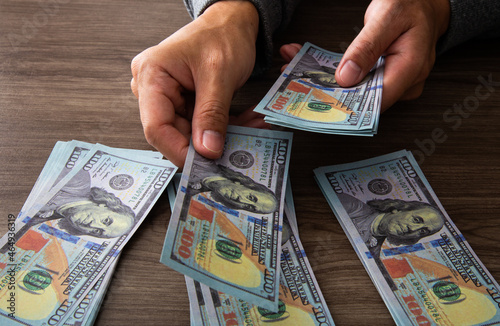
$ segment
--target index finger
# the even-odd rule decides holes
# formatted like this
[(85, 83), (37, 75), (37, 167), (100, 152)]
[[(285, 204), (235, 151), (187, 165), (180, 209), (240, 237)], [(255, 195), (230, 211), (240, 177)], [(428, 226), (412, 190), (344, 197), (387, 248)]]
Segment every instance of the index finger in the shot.
[(176, 114), (175, 110), (177, 102), (182, 102), (178, 97), (181, 97), (180, 92), (176, 94), (172, 94), (172, 89), (178, 89), (178, 87), (168, 87), (177, 84), (171, 77), (167, 75), (159, 82), (152, 82), (149, 80), (138, 82), (138, 87), (140, 114), (145, 136), (147, 141), (164, 155), (168, 159), (178, 167), (183, 167), (189, 146), (189, 141), (190, 125), (188, 121)]

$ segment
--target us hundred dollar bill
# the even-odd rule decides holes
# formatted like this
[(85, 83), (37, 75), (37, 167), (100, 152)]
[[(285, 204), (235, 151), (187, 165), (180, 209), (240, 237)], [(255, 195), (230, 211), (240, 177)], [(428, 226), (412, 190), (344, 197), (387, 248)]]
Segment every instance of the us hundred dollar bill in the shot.
[(278, 308), (279, 273), (281, 234), (285, 190), (291, 147), (292, 133), (229, 126), (223, 156), (217, 160), (208, 160), (195, 152), (193, 146), (189, 150), (169, 225), (161, 258), (161, 262), (201, 283), (272, 310)]
[(31, 197), (30, 204), (0, 241), (0, 323), (5, 324), (46, 325), (58, 325), (63, 323), (92, 289), (116, 259), (123, 247), (138, 227), (167, 185), (177, 168), (167, 160), (159, 160), (102, 146), (96, 144), (68, 171), (63, 171), (64, 176), (54, 185), (61, 173), (55, 170), (43, 175), (53, 181), (40, 180), (39, 185), (46, 184), (48, 188), (37, 186), (40, 195)]
[(335, 325), (315, 277), (299, 238), (297, 230), (288, 218), (292, 214), (286, 205), (284, 221), (284, 235), (282, 239), (281, 256), (280, 292), (278, 309), (272, 311), (249, 303), (243, 300), (216, 290), (201, 285), (205, 300), (205, 307), (211, 325), (298, 325), (305, 326), (312, 325), (331, 326)]
[(190, 306), (190, 321), (192, 326), (207, 326), (211, 325), (208, 316), (207, 310), (205, 306), (205, 302), (202, 291), (201, 287), (201, 283), (198, 282), (189, 277), (185, 276), (186, 285), (189, 298)]
[[(185, 281), (189, 299), (190, 311), (190, 326), (205, 326), (210, 325), (208, 318), (200, 283), (185, 275)], [(182, 174), (176, 173), (171, 181), (167, 187), (167, 191), (171, 210), (173, 210), (178, 189)]]
[[(86, 155), (96, 144), (88, 143), (76, 140), (66, 142), (62, 141), (57, 142), (51, 152), (45, 164), (23, 206), (21, 210), (20, 216), (29, 209), (39, 196), (47, 192), (68, 174)], [(115, 152), (119, 152), (128, 157), (147, 157), (157, 159), (162, 159), (162, 154), (153, 151), (116, 148), (111, 148)], [(103, 145), (97, 145), (103, 148), (110, 148)]]
[(385, 58), (381, 57), (373, 68), (361, 82), (351, 87), (342, 87), (336, 82), (335, 73), (343, 55), (328, 51), (310, 43), (305, 43), (299, 52), (293, 59), (255, 109), (255, 111), (264, 114), (267, 122), (282, 126), (314, 132), (350, 135), (359, 135), (372, 136), (377, 132), (382, 92), (384, 63)]
[(314, 172), (321, 189), (392, 315), (398, 325), (491, 325), (500, 323), (500, 287), (476, 255), (469, 244), (448, 215), (410, 152), (400, 151), (395, 153), (359, 162), (318, 168)]
[[(209, 288), (196, 281), (195, 282), (192, 278), (185, 276), (187, 291), (189, 296), (190, 308), (191, 325), (213, 325), (218, 322), (215, 308)], [(282, 241), (289, 238), (291, 230), (294, 229), (294, 237), (298, 239), (298, 230), (295, 212), (293, 197), (290, 181), (288, 177), (286, 188), (285, 204), (284, 229), (282, 236)], [(181, 175), (177, 173), (169, 184), (167, 188), (168, 195), (171, 207), (173, 210), (177, 190)], [(226, 309), (232, 309), (236, 311), (241, 307), (247, 307), (248, 305), (245, 301), (236, 299), (231, 296), (229, 298), (235, 302), (246, 304), (242, 305), (230, 305), (227, 300)], [(251, 320), (246, 318), (247, 309), (238, 314), (243, 317), (241, 320), (245, 319), (247, 323)], [(210, 321), (209, 313), (205, 304), (205, 296), (209, 302), (211, 318), (213, 322)], [(269, 318), (266, 320), (275, 322), (279, 320), (284, 321), (289, 318)], [(237, 322), (233, 316), (227, 320), (233, 323)], [(202, 287), (207, 291), (204, 297)], [(320, 313), (318, 318), (322, 318), (323, 315)], [(290, 227), (286, 224), (287, 219)], [(240, 324), (244, 324), (242, 321)]]
[[(96, 144), (87, 143), (81, 141), (73, 140), (68, 142), (58, 141), (55, 145), (51, 153), (22, 208), (18, 218), (23, 218), (23, 212), (26, 212), (37, 199), (51, 189), (85, 158), (86, 154), (92, 150)], [(64, 325), (92, 325), (99, 311), (100, 305), (108, 288), (118, 259), (116, 259), (106, 271), (92, 287), (89, 292), (75, 303), (76, 307), (68, 318), (65, 318)], [(146, 150), (125, 149), (119, 148), (111, 148), (112, 151), (119, 152), (123, 155), (134, 158), (141, 157), (147, 157), (160, 160), (163, 156), (158, 152)], [(102, 145), (97, 145), (102, 149), (109, 148)]]

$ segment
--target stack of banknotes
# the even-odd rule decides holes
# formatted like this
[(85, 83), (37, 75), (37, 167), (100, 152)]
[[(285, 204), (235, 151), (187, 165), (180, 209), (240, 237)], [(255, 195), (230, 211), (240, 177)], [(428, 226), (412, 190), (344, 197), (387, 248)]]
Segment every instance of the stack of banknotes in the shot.
[(162, 262), (185, 275), (190, 301), (191, 325), (262, 325), (270, 323), (284, 325), (334, 325), (333, 321), (299, 239), (291, 190), (287, 183), (292, 138), (291, 133), (229, 126), (223, 156), (217, 160), (207, 160), (195, 152), (192, 145), (188, 153), (183, 173), (176, 181), (177, 185), (168, 191), (172, 207), (172, 213), (161, 257)]
[(354, 86), (346, 88), (339, 86), (335, 78), (335, 71), (343, 55), (328, 51), (306, 42), (303, 47), (290, 63), (263, 99), (254, 110), (265, 115), (265, 121), (276, 125), (314, 132), (332, 134), (373, 136), (377, 132), (379, 121), (382, 93), (384, 61), (382, 56), (373, 68), (361, 82)]
[(7, 234), (0, 239), (0, 325), (92, 325), (98, 312), (119, 256), (122, 249), (139, 226), (173, 177), (177, 169), (171, 162), (162, 159), (162, 155), (156, 152), (113, 148), (76, 141), (57, 142), (18, 216), (10, 215)]
[(387, 306), (395, 321), (399, 325), (500, 325), (500, 287), (475, 254), (469, 244), (447, 214), (410, 152), (402, 151), (360, 162), (318, 168), (314, 172), (318, 183), (331, 207)]

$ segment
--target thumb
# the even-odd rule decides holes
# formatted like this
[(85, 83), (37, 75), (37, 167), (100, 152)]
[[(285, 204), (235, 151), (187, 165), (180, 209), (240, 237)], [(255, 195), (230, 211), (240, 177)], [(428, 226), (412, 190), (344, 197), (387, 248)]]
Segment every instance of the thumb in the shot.
[[(346, 51), (336, 71), (335, 77), (338, 83), (343, 87), (347, 87), (352, 86), (360, 82), (373, 67), (379, 58), (383, 54), (393, 41), (397, 39), (401, 33), (401, 29), (394, 26), (395, 22), (393, 17), (388, 17), (390, 14), (383, 15), (388, 11), (376, 9), (378, 3), (372, 2), (366, 13), (366, 23), (359, 35), (355, 38)], [(388, 27), (391, 22), (391, 28)], [(377, 13), (372, 15), (370, 13)]]
[(231, 102), (233, 95), (232, 87), (229, 87), (223, 83), (212, 80), (208, 81), (202, 81), (196, 87), (196, 92), (195, 105), (192, 122), (192, 134), (193, 146), (198, 153), (209, 159), (216, 159), (220, 157), (223, 152)]

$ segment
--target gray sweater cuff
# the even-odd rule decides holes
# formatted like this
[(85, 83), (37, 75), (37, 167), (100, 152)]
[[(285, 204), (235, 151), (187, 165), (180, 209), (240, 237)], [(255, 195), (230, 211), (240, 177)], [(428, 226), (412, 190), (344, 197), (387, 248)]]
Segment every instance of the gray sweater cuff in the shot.
[(450, 5), (451, 9), (449, 26), (447, 31), (440, 39), (437, 45), (437, 53), (440, 54), (448, 50), (457, 45), (479, 36), (484, 37), (496, 37), (500, 36), (500, 0), (450, 0)]

